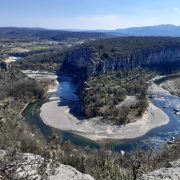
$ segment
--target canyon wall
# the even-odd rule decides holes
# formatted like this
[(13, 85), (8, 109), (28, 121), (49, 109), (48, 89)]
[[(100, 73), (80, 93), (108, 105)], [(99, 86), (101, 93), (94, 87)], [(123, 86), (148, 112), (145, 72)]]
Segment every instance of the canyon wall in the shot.
[(86, 76), (89, 77), (93, 75), (101, 74), (112, 70), (117, 70), (120, 68), (124, 67), (128, 68), (129, 67), (146, 66), (157, 65), (162, 66), (160, 65), (167, 62), (171, 63), (178, 62), (180, 62), (180, 47), (172, 47), (157, 49), (143, 51), (139, 51), (131, 54), (127, 56), (118, 55), (114, 56), (109, 56), (105, 58), (100, 55), (94, 50), (90, 49), (92, 48), (86, 48), (82, 47), (74, 50), (66, 56), (65, 61), (64, 63), (66, 68), (73, 72), (79, 73), (80, 72), (85, 72)]

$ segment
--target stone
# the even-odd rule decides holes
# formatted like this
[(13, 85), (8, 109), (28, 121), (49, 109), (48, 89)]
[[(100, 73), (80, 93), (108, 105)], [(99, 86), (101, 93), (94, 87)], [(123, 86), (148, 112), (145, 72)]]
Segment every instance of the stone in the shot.
[[(13, 169), (13, 175), (12, 179), (23, 179), (30, 180), (34, 179), (39, 180), (43, 179), (48, 180), (94, 180), (94, 178), (89, 175), (81, 173), (74, 168), (70, 166), (66, 165), (60, 164), (56, 167), (56, 165), (53, 169), (53, 173), (51, 170), (52, 162), (51, 160), (45, 161), (41, 156), (28, 153), (23, 153), (25, 154), (19, 154), (19, 158), (16, 159), (19, 159), (14, 161), (13, 160), (12, 165), (15, 165)], [(4, 151), (0, 151), (0, 158), (4, 153)], [(10, 171), (11, 173), (11, 169), (9, 169)]]
[(142, 180), (180, 180), (180, 159), (176, 161), (170, 162), (168, 167), (153, 171), (147, 174), (144, 174), (141, 179)]
[(85, 174), (83, 174), (78, 171), (74, 168), (70, 166), (62, 165), (60, 165), (57, 169), (57, 173), (54, 175), (52, 175), (48, 178), (51, 180), (94, 180), (94, 178), (89, 175)]

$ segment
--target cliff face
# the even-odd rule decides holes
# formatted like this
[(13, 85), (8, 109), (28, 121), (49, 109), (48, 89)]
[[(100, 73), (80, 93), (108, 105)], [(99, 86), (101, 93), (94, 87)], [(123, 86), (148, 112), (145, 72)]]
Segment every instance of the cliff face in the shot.
[(90, 48), (79, 48), (68, 54), (65, 60), (66, 67), (70, 70), (77, 71), (82, 71), (82, 70), (86, 72), (87, 77), (94, 75), (101, 74), (111, 70), (118, 70), (119, 68), (126, 67), (126, 68), (131, 67), (143, 66), (160, 65), (161, 63), (174, 62), (180, 62), (180, 47), (173, 47), (171, 48), (166, 48), (143, 51), (139, 51), (136, 53), (132, 53), (128, 56), (124, 56), (120, 55), (112, 56), (107, 55), (107, 57), (103, 57), (96, 52)]

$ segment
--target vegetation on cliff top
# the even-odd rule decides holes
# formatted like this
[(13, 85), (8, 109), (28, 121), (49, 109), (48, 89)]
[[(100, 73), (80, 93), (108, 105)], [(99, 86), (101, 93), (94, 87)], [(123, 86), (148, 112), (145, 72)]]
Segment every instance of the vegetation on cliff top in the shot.
[(64, 60), (64, 54), (61, 50), (55, 49), (51, 51), (42, 52), (44, 53), (33, 54), (29, 56), (22, 60), (20, 60), (14, 65), (17, 67), (21, 69), (41, 70), (54, 71), (56, 71), (60, 69), (62, 64)]
[[(63, 68), (64, 67), (68, 69), (73, 72), (78, 68), (79, 75), (84, 74), (89, 77), (89, 76), (102, 73), (113, 70), (117, 70), (123, 67), (139, 67), (137, 66), (145, 67), (145, 66), (161, 73), (169, 73), (180, 68), (180, 62), (178, 56), (178, 49), (180, 49), (180, 38), (160, 37), (122, 37), (120, 38), (114, 38), (104, 39), (88, 42), (70, 49), (64, 54), (66, 54)], [(161, 66), (158, 65), (161, 63)]]
[(106, 59), (107, 57), (111, 57), (116, 56), (114, 57), (124, 56), (137, 55), (140, 53), (145, 54), (153, 50), (157, 52), (165, 48), (169, 48), (180, 47), (180, 38), (164, 37), (122, 37), (118, 38), (113, 38), (98, 40), (93, 42), (89, 42), (82, 46), (85, 46), (91, 48), (96, 52), (99, 54), (102, 59)]

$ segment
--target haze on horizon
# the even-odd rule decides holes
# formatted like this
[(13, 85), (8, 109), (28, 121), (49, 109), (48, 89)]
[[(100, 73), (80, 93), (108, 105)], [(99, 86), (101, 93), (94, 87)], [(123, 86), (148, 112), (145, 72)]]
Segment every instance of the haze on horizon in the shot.
[(180, 25), (180, 0), (160, 0), (156, 1), (148, 0), (51, 0), (53, 1), (47, 0), (0, 0), (0, 27), (40, 27), (52, 29), (82, 29), (86, 30), (101, 29), (107, 29), (105, 30), (124, 28), (131, 27), (148, 26), (162, 24), (169, 24)]

